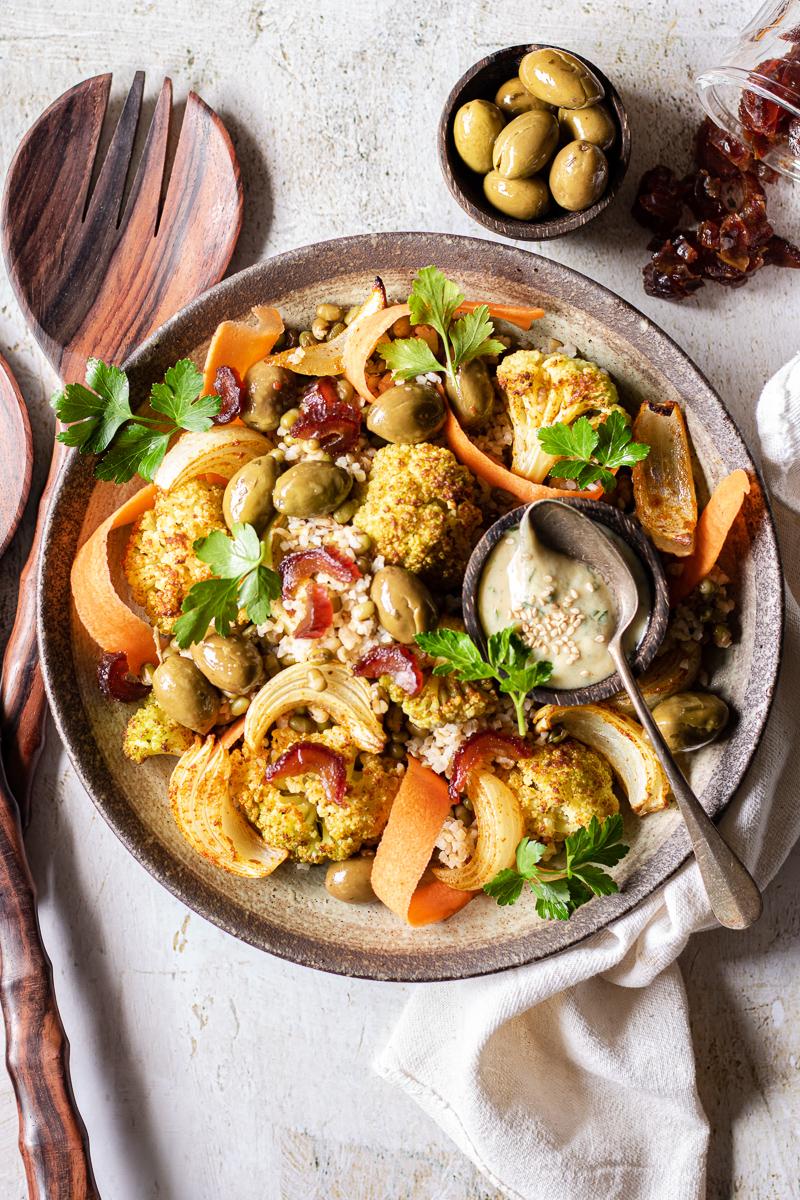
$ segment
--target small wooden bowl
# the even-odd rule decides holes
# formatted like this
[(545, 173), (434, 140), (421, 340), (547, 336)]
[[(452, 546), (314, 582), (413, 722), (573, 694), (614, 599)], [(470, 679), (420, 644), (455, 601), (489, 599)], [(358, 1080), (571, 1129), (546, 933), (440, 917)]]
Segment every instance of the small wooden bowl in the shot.
[(457, 82), (447, 98), (438, 127), (438, 148), (440, 164), (448, 188), (461, 207), (475, 220), (494, 233), (516, 240), (544, 240), (559, 237), (586, 225), (608, 207), (619, 190), (629, 165), (631, 142), (627, 112), (619, 94), (611, 82), (594, 63), (571, 50), (566, 51), (585, 64), (601, 82), (605, 90), (604, 102), (611, 111), (617, 126), (617, 139), (606, 153), (609, 161), (609, 183), (603, 195), (587, 209), (577, 212), (556, 208), (552, 215), (537, 221), (523, 221), (504, 216), (487, 201), (483, 192), (483, 177), (466, 166), (456, 150), (453, 135), (453, 125), (456, 113), (463, 104), (475, 99), (493, 100), (500, 85), (517, 74), (521, 59), (531, 51), (546, 48), (544, 43), (510, 47), (490, 54), (471, 67)]
[[(646, 669), (653, 660), (665, 636), (669, 617), (669, 603), (667, 583), (660, 558), (636, 521), (609, 504), (581, 498), (563, 500), (593, 520), (602, 524), (622, 538), (636, 554), (646, 571), (651, 592), (651, 613), (644, 635), (631, 660), (631, 666), (636, 674)], [(474, 549), (466, 568), (462, 593), (463, 613), (467, 630), (475, 642), (485, 651), (486, 637), (478, 615), (477, 600), (479, 582), (489, 553), (508, 530), (518, 526), (528, 506), (523, 505), (502, 516), (488, 529)], [(603, 679), (580, 689), (535, 688), (531, 694), (538, 703), (562, 705), (594, 704), (609, 698), (623, 689), (619, 674), (615, 672)]]

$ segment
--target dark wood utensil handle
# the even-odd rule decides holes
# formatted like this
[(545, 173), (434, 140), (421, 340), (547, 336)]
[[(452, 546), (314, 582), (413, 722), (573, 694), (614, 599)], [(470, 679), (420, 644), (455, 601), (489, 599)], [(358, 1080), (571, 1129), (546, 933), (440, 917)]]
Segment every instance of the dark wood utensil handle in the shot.
[(44, 717), (46, 701), (38, 657), (36, 625), (36, 570), (49, 501), (64, 455), (64, 447), (56, 441), (47, 482), (40, 501), (38, 518), (32, 546), (20, 577), (18, 602), (15, 620), (6, 646), (0, 683), (0, 742), (7, 781), (18, 803), (23, 827), (27, 826), (30, 809), (30, 795), (37, 761), (44, 743)]
[(6, 1061), (20, 1111), (20, 1150), (23, 1158), (31, 1200), (87, 1200), (98, 1197), (90, 1163), (87, 1134), (73, 1099), (69, 1076), (69, 1046), (56, 1005), (51, 964), (43, 946), (36, 912), (35, 889), (25, 856), (17, 807), (0, 766), (0, 894), (4, 898), (0, 913), (0, 995), (6, 1028)]

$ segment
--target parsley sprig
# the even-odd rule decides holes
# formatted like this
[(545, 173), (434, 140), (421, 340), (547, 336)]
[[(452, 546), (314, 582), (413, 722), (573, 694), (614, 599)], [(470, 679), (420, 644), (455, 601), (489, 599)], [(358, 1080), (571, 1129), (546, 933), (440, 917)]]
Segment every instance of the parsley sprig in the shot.
[(594, 896), (607, 895), (618, 892), (617, 884), (604, 868), (614, 866), (628, 853), (629, 847), (622, 843), (623, 829), (622, 817), (618, 812), (600, 823), (595, 815), (588, 824), (566, 838), (564, 849), (565, 863), (560, 867), (546, 867), (539, 865), (546, 849), (543, 844), (523, 837), (516, 850), (516, 868), (502, 869), (483, 889), (501, 905), (516, 904), (526, 883), (535, 896), (537, 914), (544, 919), (567, 920), (577, 908), (589, 901)]
[(174, 635), (180, 647), (184, 648), (205, 638), (209, 626), (213, 624), (220, 635), (227, 636), (241, 609), (245, 610), (250, 621), (257, 625), (265, 623), (270, 613), (272, 603), (281, 593), (280, 577), (268, 564), (270, 560), (268, 543), (260, 540), (256, 531), (251, 525), (234, 524), (231, 538), (223, 530), (215, 530), (209, 535), (194, 542), (194, 553), (212, 568), (215, 577), (194, 584), (183, 600), (182, 614), (175, 623)]
[(548, 682), (554, 668), (550, 662), (536, 659), (513, 628), (509, 627), (491, 635), (487, 642), (487, 657), (483, 656), (479, 648), (468, 633), (456, 630), (444, 628), (416, 635), (416, 642), (424, 652), (439, 660), (432, 671), (434, 675), (454, 674), (456, 678), (465, 682), (492, 679), (497, 682), (500, 692), (509, 696), (514, 705), (520, 734), (524, 735), (526, 731), (524, 708), (525, 698), (532, 689)]
[(58, 440), (85, 453), (101, 455), (94, 474), (100, 479), (122, 484), (137, 474), (150, 482), (165, 455), (171, 439), (179, 430), (200, 431), (208, 429), (220, 406), (219, 396), (200, 396), (204, 377), (192, 361), (183, 358), (166, 372), (163, 382), (153, 385), (149, 398), (150, 408), (165, 420), (134, 414), (130, 407), (129, 381), (124, 370), (91, 357), (86, 366), (86, 385), (72, 382), (51, 398), (57, 417), (68, 426), (58, 434)]
[(444, 349), (445, 363), (439, 362), (425, 341), (418, 337), (399, 339), (381, 344), (380, 351), (396, 380), (407, 380), (428, 372), (445, 373), (454, 387), (458, 368), (479, 356), (502, 354), (506, 347), (493, 337), (494, 329), (487, 305), (480, 305), (472, 312), (454, 319), (455, 312), (465, 300), (457, 285), (433, 265), (420, 269), (416, 276), (408, 300), (413, 325), (429, 325), (439, 334)]
[(648, 456), (650, 446), (632, 441), (631, 427), (621, 412), (615, 410), (595, 429), (585, 416), (569, 425), (559, 423), (538, 429), (537, 437), (545, 453), (555, 456), (563, 456), (550, 472), (556, 477), (574, 479), (582, 489), (598, 481), (606, 492), (617, 486), (613, 470), (623, 466), (631, 466)]

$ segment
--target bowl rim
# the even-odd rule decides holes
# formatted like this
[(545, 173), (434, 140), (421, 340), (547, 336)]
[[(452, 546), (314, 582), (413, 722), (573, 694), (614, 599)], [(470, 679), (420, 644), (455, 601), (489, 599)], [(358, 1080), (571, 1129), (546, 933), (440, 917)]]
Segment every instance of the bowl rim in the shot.
[[(65, 554), (52, 537), (62, 503), (85, 502), (84, 489), (95, 484), (91, 461), (72, 452), (59, 476), (46, 519), (37, 577), (37, 631), (44, 684), (56, 726), (77, 775), (106, 822), (141, 865), (185, 905), (237, 938), (288, 961), (337, 974), (382, 981), (433, 982), (492, 974), (542, 959), (582, 942), (637, 906), (676, 873), (692, 852), (685, 828), (679, 825), (641, 869), (636, 885), (605, 899), (602, 919), (596, 920), (592, 904), (577, 911), (565, 928), (546, 930), (476, 950), (441, 949), (423, 958), (411, 951), (368, 952), (293, 933), (239, 905), (232, 897), (219, 893), (170, 854), (118, 792), (75, 695), (71, 622), (64, 620), (63, 602), (52, 582), (65, 575)], [(713, 409), (719, 435), (755, 480), (762, 502), (757, 531), (767, 570), (761, 573), (774, 593), (779, 609), (759, 644), (761, 670), (751, 681), (759, 702), (758, 716), (749, 727), (752, 735), (738, 753), (736, 786), (715, 792), (706, 810), (714, 818), (727, 806), (744, 778), (769, 715), (777, 683), (784, 633), (783, 573), (773, 517), (761, 476), (733, 419), (704, 375), (667, 333), (616, 293), (571, 268), (516, 247), (472, 237), (442, 233), (400, 232), (358, 235), (309, 244), (266, 259), (226, 279), (172, 317), (131, 355), (125, 365), (133, 380), (151, 379), (159, 363), (169, 361), (182, 335), (196, 346), (204, 341), (192, 327), (198, 313), (209, 331), (223, 318), (238, 315), (249, 306), (236, 299), (238, 288), (254, 285), (263, 292), (275, 282), (292, 279), (295, 268), (332, 259), (346, 270), (375, 275), (375, 256), (383, 257), (383, 269), (411, 270), (435, 251), (442, 266), (457, 273), (458, 262), (479, 263), (509, 280), (528, 279), (543, 292), (559, 297), (574, 288), (576, 307), (584, 307), (591, 297), (591, 317), (633, 346), (680, 391), (690, 386), (696, 403)], [(67, 527), (67, 535), (76, 547), (81, 528)]]
[[(437, 143), (440, 168), (450, 193), (464, 211), (474, 220), (493, 232), (514, 240), (543, 241), (563, 236), (588, 224), (611, 204), (621, 189), (630, 164), (631, 144), (630, 124), (626, 107), (615, 85), (601, 69), (589, 59), (573, 50), (547, 43), (529, 43), (503, 48), (493, 52), (473, 64), (454, 84), (444, 104), (437, 129)], [(618, 151), (609, 163), (611, 168), (609, 184), (601, 197), (586, 209), (572, 213), (562, 209), (550, 218), (537, 221), (523, 221), (505, 217), (497, 210), (492, 211), (475, 202), (467, 195), (451, 162), (451, 157), (458, 154), (453, 146), (451, 151), (453, 121), (464, 90), (479, 75), (505, 60), (520, 60), (526, 54), (537, 49), (552, 49), (561, 50), (582, 62), (602, 83), (606, 92), (604, 101), (610, 103), (618, 130), (620, 142)]]
[[(518, 506), (498, 518), (485, 532), (473, 550), (466, 568), (462, 590), (462, 604), (467, 630), (484, 650), (486, 638), (477, 610), (478, 583), (489, 555), (507, 530), (517, 527), (528, 508), (541, 503), (560, 503), (574, 508), (618, 534), (636, 555), (646, 572), (651, 593), (651, 605), (645, 632), (630, 660), (634, 673), (639, 674), (651, 664), (665, 636), (669, 614), (668, 588), (663, 565), (641, 526), (628, 514), (610, 505), (584, 497), (561, 497), (542, 499)], [(565, 706), (599, 703), (624, 690), (622, 681), (615, 670), (609, 675), (580, 689), (537, 687), (529, 694), (537, 703)]]

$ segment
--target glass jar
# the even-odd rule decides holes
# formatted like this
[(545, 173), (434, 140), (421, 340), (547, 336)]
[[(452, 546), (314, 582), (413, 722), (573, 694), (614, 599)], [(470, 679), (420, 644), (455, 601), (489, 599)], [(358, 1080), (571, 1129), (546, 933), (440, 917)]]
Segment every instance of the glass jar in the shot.
[(790, 178), (800, 180), (800, 0), (773, 1), (765, 4), (742, 32), (719, 66), (706, 70), (697, 77), (696, 85), (702, 107), (715, 123), (747, 145), (762, 162)]

